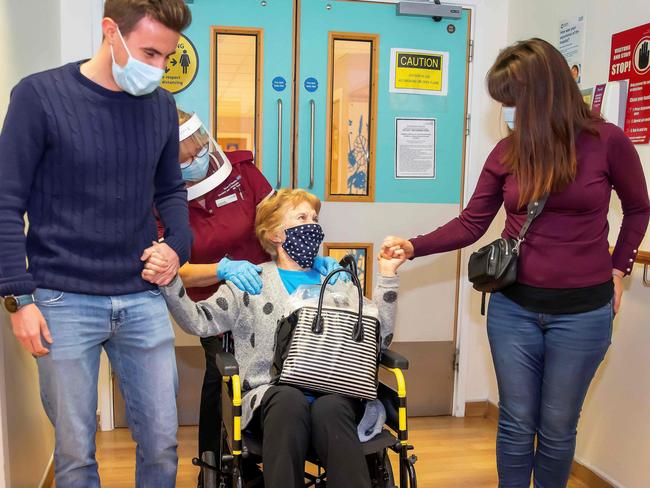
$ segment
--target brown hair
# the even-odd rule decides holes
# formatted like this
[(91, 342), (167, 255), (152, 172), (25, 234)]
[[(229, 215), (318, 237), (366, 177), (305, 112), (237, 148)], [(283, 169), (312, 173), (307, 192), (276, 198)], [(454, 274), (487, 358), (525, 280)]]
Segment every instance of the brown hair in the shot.
[(259, 204), (256, 211), (255, 226), (255, 232), (264, 250), (272, 256), (276, 256), (276, 245), (272, 240), (272, 234), (279, 230), (287, 210), (296, 206), (304, 202), (308, 202), (317, 213), (320, 213), (321, 203), (318, 197), (302, 189), (282, 189), (268, 196)]
[(114, 20), (118, 25), (123, 36), (126, 35), (132, 31), (136, 25), (143, 17), (147, 16), (174, 31), (180, 33), (190, 25), (191, 21), (191, 11), (183, 0), (106, 0), (104, 8), (104, 17), (108, 17)]
[(179, 125), (181, 125), (189, 120), (192, 116), (193, 115), (189, 113), (184, 111), (179, 108), (177, 108), (177, 112)]
[(502, 161), (515, 176), (519, 187), (519, 207), (523, 206), (547, 193), (561, 191), (575, 179), (577, 165), (575, 139), (578, 133), (583, 129), (597, 135), (595, 125), (601, 118), (593, 115), (584, 101), (567, 63), (561, 53), (549, 43), (540, 39), (535, 38), (521, 41), (503, 50), (499, 55), (487, 75), (488, 90), (492, 98), (506, 106), (516, 106), (515, 128), (511, 135), (511, 141)]

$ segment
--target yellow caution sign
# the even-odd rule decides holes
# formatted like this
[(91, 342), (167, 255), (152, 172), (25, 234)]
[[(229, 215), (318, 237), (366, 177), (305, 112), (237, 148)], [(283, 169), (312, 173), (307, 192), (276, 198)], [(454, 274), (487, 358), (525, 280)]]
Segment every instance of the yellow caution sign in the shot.
[(418, 50), (391, 49), (391, 92), (437, 95), (447, 95), (448, 59), (448, 53)]
[(179, 93), (192, 84), (198, 72), (199, 64), (198, 56), (195, 48), (191, 41), (183, 35), (181, 35), (175, 52), (169, 59), (165, 69), (165, 73), (161, 82), (161, 87), (167, 90), (173, 94)]

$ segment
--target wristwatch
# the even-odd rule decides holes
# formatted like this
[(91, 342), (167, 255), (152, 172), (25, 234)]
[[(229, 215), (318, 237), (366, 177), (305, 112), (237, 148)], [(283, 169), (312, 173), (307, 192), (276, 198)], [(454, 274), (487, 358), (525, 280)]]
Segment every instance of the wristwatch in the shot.
[(27, 305), (35, 302), (34, 298), (32, 294), (28, 294), (24, 295), (18, 295), (20, 296), (9, 295), (4, 297), (4, 306), (6, 310), (10, 313), (14, 313), (22, 308)]

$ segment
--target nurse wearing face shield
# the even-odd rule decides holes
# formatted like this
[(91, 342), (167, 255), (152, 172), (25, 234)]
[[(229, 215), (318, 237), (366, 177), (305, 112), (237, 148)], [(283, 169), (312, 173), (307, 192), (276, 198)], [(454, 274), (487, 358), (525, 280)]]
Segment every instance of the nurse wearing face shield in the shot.
[[(179, 109), (179, 165), (187, 187), (190, 224), (193, 236), (190, 261), (180, 268), (179, 274), (190, 298), (197, 302), (213, 295), (221, 284), (227, 280), (249, 295), (259, 294), (262, 289), (259, 264), (270, 261), (270, 257), (262, 248), (255, 234), (254, 225), (257, 205), (274, 190), (253, 162), (253, 152), (242, 150), (224, 153), (202, 123), (197, 114), (189, 114)], [(220, 433), (219, 419), (221, 378), (215, 364), (215, 355), (221, 348), (221, 339), (217, 337), (200, 338), (205, 351), (206, 367), (201, 398), (199, 433), (199, 457), (204, 450), (218, 452)], [(313, 268), (325, 276), (338, 265), (332, 258), (317, 257)], [(148, 279), (154, 281), (161, 262), (155, 254), (145, 266)], [(160, 229), (161, 236), (165, 229)]]

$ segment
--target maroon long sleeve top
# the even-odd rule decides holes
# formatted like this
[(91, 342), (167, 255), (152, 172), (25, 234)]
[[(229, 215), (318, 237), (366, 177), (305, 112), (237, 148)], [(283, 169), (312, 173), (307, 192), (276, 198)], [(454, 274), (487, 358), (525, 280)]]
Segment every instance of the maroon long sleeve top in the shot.
[[(530, 286), (546, 288), (579, 288), (597, 285), (610, 280), (613, 267), (629, 274), (646, 229), (650, 214), (650, 204), (642, 165), (634, 146), (617, 126), (604, 122), (597, 125), (599, 136), (582, 131), (576, 140), (577, 172), (575, 180), (565, 190), (550, 195), (543, 211), (532, 224), (521, 247), (518, 263), (518, 282)], [(428, 234), (411, 239), (416, 257), (458, 249), (472, 244), (484, 235), (501, 206), (505, 204), (506, 220), (502, 237), (516, 237), (526, 219), (526, 207), (518, 208), (519, 189), (515, 178), (501, 162), (510, 138), (505, 138), (497, 144), (486, 160), (475, 190), (467, 206), (458, 217)], [(622, 203), (623, 219), (613, 254), (609, 253), (607, 216), (612, 189), (616, 192)]]

